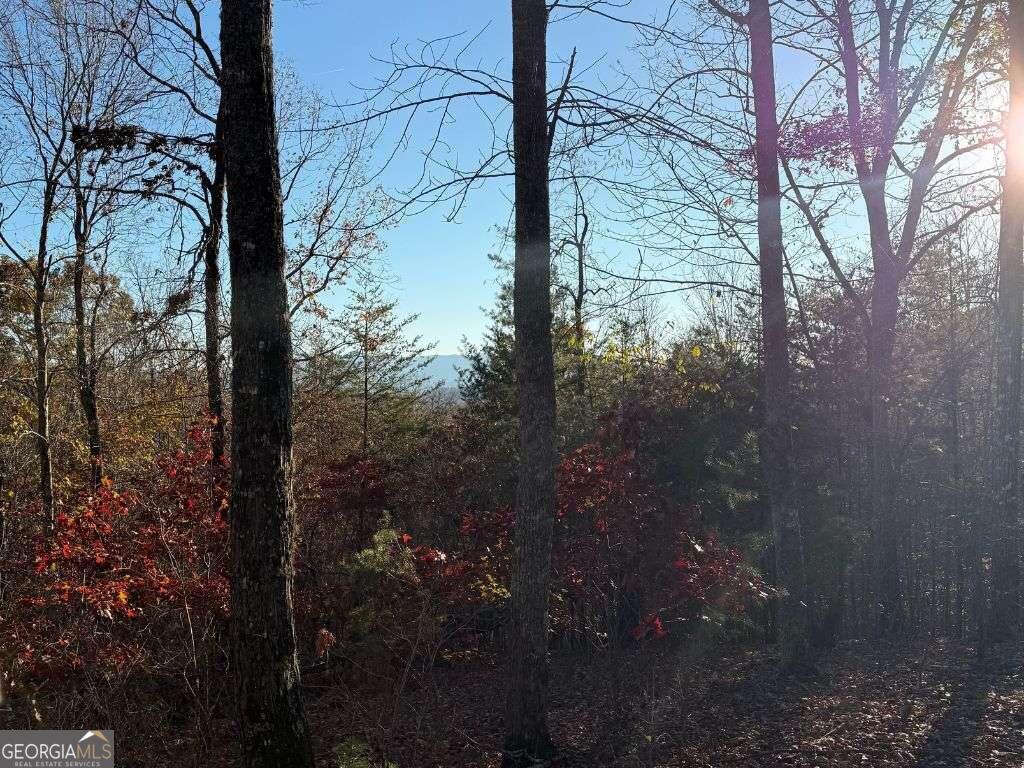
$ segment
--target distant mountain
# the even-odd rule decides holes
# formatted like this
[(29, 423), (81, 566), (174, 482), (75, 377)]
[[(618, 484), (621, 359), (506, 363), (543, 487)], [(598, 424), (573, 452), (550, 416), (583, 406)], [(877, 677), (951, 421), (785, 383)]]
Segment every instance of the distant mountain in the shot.
[(460, 355), (438, 355), (432, 357), (422, 373), (433, 383), (438, 383), (445, 389), (457, 390), (459, 383), (458, 371), (469, 367), (470, 363), (467, 357)]

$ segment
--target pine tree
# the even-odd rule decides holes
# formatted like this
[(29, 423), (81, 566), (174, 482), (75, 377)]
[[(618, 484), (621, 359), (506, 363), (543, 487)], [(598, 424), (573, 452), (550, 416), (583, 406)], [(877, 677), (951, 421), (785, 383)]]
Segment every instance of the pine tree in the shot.
[(431, 360), (430, 353), (434, 345), (422, 343), (422, 336), (409, 333), (418, 315), (400, 316), (397, 312), (397, 301), (387, 298), (380, 283), (370, 283), (354, 290), (343, 323), (343, 329), (349, 340), (349, 350), (344, 356), (345, 388), (359, 404), (360, 420), (360, 451), (365, 458), (380, 449), (409, 423), (412, 410), (418, 402), (438, 389), (438, 384), (432, 384), (425, 371)]

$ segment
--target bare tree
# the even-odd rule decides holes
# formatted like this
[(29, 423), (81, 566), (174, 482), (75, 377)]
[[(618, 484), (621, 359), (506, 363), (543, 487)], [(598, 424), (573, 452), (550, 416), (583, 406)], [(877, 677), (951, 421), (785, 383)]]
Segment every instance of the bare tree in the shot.
[[(210, 414), (212, 466), (221, 466), (226, 447), (226, 417), (222, 380), (225, 332), (222, 326), (220, 247), (223, 239), (224, 179), (220, 101), (222, 73), (219, 51), (207, 35), (207, 4), (202, 0), (96, 0), (107, 7), (107, 28), (123, 40), (125, 54), (153, 84), (177, 118), (158, 117), (148, 125), (138, 127), (140, 141), (148, 152), (188, 178), (159, 191), (147, 186), (140, 191), (145, 198), (157, 195), (178, 204), (197, 224), (200, 237), (187, 255), (192, 261), (186, 273), (189, 283), (201, 268), (203, 286), (204, 358), (207, 375), (207, 408)], [(285, 68), (275, 96), (282, 143), (280, 159), (288, 251), (287, 281), (292, 294), (291, 315), (303, 310), (319, 318), (324, 308), (316, 299), (342, 282), (352, 266), (369, 260), (378, 247), (374, 228), (366, 226), (366, 219), (381, 213), (378, 197), (368, 191), (361, 167), (359, 133), (324, 129), (320, 96), (296, 83)], [(157, 38), (161, 44), (150, 49), (138, 45), (139, 35)], [(292, 325), (301, 341), (303, 326)]]
[(76, 17), (64, 14), (58, 22), (66, 27), (68, 55), (85, 75), (82, 91), (75, 105), (73, 132), (74, 150), (66, 181), (71, 199), (71, 230), (74, 242), (73, 279), (73, 299), (77, 382), (89, 449), (90, 477), (94, 487), (99, 484), (103, 471), (103, 443), (97, 391), (100, 360), (96, 350), (95, 328), (96, 310), (103, 300), (103, 286), (99, 285), (94, 310), (87, 313), (86, 281), (88, 260), (109, 245), (110, 225), (114, 217), (134, 201), (119, 194), (118, 190), (143, 172), (138, 162), (111, 162), (108, 156), (90, 157), (79, 139), (84, 135), (133, 121), (151, 95), (131, 63), (121, 55), (121, 45), (115, 37), (98, 30), (92, 7), (84, 4)]
[[(158, 195), (178, 204), (194, 218), (200, 233), (189, 278), (201, 264), (203, 275), (204, 358), (207, 382), (207, 407), (211, 424), (211, 462), (215, 472), (223, 464), (226, 448), (226, 419), (223, 391), (223, 370), (220, 248), (222, 243), (225, 186), (220, 113), (221, 66), (218, 54), (205, 28), (206, 5), (199, 0), (96, 0), (105, 8), (106, 18), (103, 31), (121, 39), (123, 56), (149, 81), (167, 107), (163, 117), (144, 127), (136, 126), (146, 152), (182, 171), (191, 179), (185, 189), (171, 188), (158, 192), (151, 181), (164, 182), (156, 177), (138, 191), (145, 199)], [(139, 40), (159, 39), (159, 46), (146, 47)], [(168, 112), (178, 117), (168, 120)]]
[(808, 600), (803, 560), (802, 528), (792, 489), (792, 421), (789, 414), (791, 370), (788, 345), (788, 317), (784, 277), (784, 252), (779, 165), (780, 136), (777, 114), (773, 25), (769, 0), (750, 0), (747, 13), (739, 14), (715, 3), (721, 13), (747, 29), (750, 49), (750, 74), (755, 122), (754, 156), (756, 173), (758, 255), (763, 354), (762, 394), (764, 421), (760, 443), (761, 462), (774, 538), (776, 579), (785, 591), (779, 601), (776, 621), (785, 656), (790, 661), (801, 659), (806, 650), (808, 631)]
[(587, 297), (595, 293), (595, 288), (588, 284), (588, 252), (592, 238), (592, 228), (587, 201), (578, 179), (574, 179), (574, 192), (571, 214), (565, 217), (564, 227), (566, 231), (559, 244), (558, 251), (569, 251), (571, 264), (571, 279), (566, 279), (563, 289), (572, 301), (572, 335), (571, 344), (575, 357), (574, 385), (578, 402), (582, 408), (587, 392), (587, 334), (585, 308)]
[[(16, 139), (23, 144), (21, 178), (5, 182), (3, 206), (0, 210), (0, 242), (32, 277), (33, 337), (35, 360), (34, 402), (36, 414), (35, 435), (39, 468), (39, 491), (44, 515), (52, 527), (55, 514), (49, 400), (51, 382), (48, 317), (48, 306), (51, 277), (62, 257), (51, 252), (51, 228), (68, 195), (65, 183), (74, 158), (72, 134), (80, 106), (88, 90), (91, 71), (75, 59), (71, 25), (59, 14), (60, 6), (35, 5), (27, 0), (14, 4), (0, 20), (0, 94), (15, 115)], [(22, 246), (15, 231), (19, 214), (31, 211), (35, 229), (33, 246)]]
[[(870, 302), (860, 304), (866, 322), (869, 420), (867, 497), (870, 518), (874, 521), (877, 559), (875, 566), (875, 599), (878, 607), (877, 628), (882, 635), (902, 632), (903, 612), (899, 517), (891, 501), (892, 459), (889, 432), (892, 366), (901, 283), (930, 244), (950, 229), (919, 238), (919, 229), (937, 172), (953, 159), (978, 146), (974, 139), (965, 147), (944, 150), (969, 80), (968, 58), (981, 27), (984, 5), (955, 2), (928, 52), (922, 68), (908, 89), (899, 82), (910, 48), (908, 44), (919, 25), (932, 23), (929, 8), (918, 12), (910, 1), (897, 8), (876, 3), (873, 24), (863, 17), (855, 20), (849, 0), (837, 0), (834, 11), (824, 15), (835, 28), (845, 99), (849, 146), (858, 184), (867, 216), (872, 267)], [(908, 171), (909, 187), (902, 225), (894, 235), (887, 190), (892, 167), (907, 168), (911, 161), (899, 155), (899, 137), (907, 121), (928, 103), (935, 103), (933, 117), (923, 137), (915, 170)], [(858, 42), (858, 32), (866, 39), (877, 40), (875, 81), (878, 103), (866, 108), (863, 81), (864, 42)], [(927, 87), (941, 64), (945, 70), (936, 96), (926, 100)], [(987, 205), (987, 200), (964, 211), (964, 217)], [(818, 235), (819, 224), (810, 224)]]

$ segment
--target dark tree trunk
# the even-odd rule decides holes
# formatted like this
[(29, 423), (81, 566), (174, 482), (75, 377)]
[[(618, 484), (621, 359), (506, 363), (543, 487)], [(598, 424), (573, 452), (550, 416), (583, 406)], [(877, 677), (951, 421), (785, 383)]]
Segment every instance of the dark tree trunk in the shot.
[(33, 335), (36, 357), (35, 387), (36, 423), (36, 438), (39, 466), (39, 484), (41, 501), (44, 518), (51, 529), (54, 522), (54, 507), (52, 469), (49, 435), (49, 374), (47, 356), (48, 341), (45, 326), (45, 283), (37, 276), (35, 282), (35, 297), (33, 309)]
[(784, 256), (779, 169), (779, 136), (773, 51), (773, 28), (768, 0), (750, 0), (747, 22), (750, 34), (751, 74), (755, 110), (759, 261), (762, 329), (764, 354), (762, 391), (764, 423), (760, 438), (761, 461), (774, 538), (776, 578), (786, 593), (777, 604), (777, 624), (784, 655), (791, 661), (801, 658), (806, 648), (808, 636), (808, 600), (806, 590), (801, 522), (792, 487), (792, 464), (790, 368), (788, 353), (787, 311), (784, 287)]
[(995, 437), (992, 486), (995, 498), (991, 524), (992, 580), (991, 608), (985, 634), (987, 640), (1003, 640), (1017, 628), (1020, 610), (1019, 568), (1020, 502), (1019, 454), (1021, 379), (1022, 308), (1024, 241), (1021, 236), (1024, 220), (1024, 102), (1024, 0), (1008, 0), (1010, 103), (1006, 123), (1006, 164), (1001, 205), (998, 256), (998, 295), (996, 311), (996, 335)]
[(285, 267), (282, 201), (275, 118), (270, 0), (223, 0), (221, 14), (223, 146), (227, 188), (227, 216), (232, 296), (231, 308), (233, 417), (232, 421), (231, 592), (230, 641), (241, 743), (241, 765), (247, 768), (314, 768), (313, 750), (301, 698), (292, 605), (294, 514), (292, 489), (292, 349)]
[[(361, 410), (361, 458), (365, 462), (369, 459), (369, 362), (368, 357), (370, 352), (369, 329), (369, 317), (367, 313), (364, 317), (362, 347), (361, 351), (362, 359), (362, 387)], [(362, 547), (366, 542), (367, 536), (367, 518), (368, 514), (366, 492), (366, 471), (360, 472), (359, 503), (359, 510), (357, 524), (357, 538), (358, 546)]]
[[(953, 486), (944, 532), (947, 545), (947, 556), (943, 571), (943, 619), (946, 630), (959, 637), (962, 630), (961, 614), (954, 611), (954, 577), (958, 573), (964, 547), (969, 534), (964, 523), (965, 504), (960, 432), (961, 383), (963, 376), (961, 368), (957, 318), (957, 296), (954, 283), (953, 262), (951, 257), (949, 263), (949, 317), (947, 342), (948, 354), (945, 376), (947, 387), (945, 430), (945, 444)], [(961, 597), (958, 589), (957, 600)]]
[[(890, 497), (892, 479), (890, 450), (889, 411), (895, 327), (899, 309), (898, 299), (904, 264), (898, 259), (893, 244), (886, 199), (886, 178), (895, 136), (896, 106), (896, 82), (890, 55), (893, 31), (890, 25), (893, 16), (887, 6), (876, 5), (879, 22), (884, 30), (878, 80), (882, 103), (879, 144), (872, 158), (868, 156), (860, 95), (860, 62), (854, 39), (854, 27), (849, 0), (837, 0), (835, 8), (845, 86), (851, 148), (859, 186), (867, 215), (873, 270), (870, 318), (867, 330), (867, 355), (868, 383), (866, 397), (868, 410), (866, 480), (867, 514), (874, 538), (873, 591), (875, 630), (879, 635), (889, 635), (902, 630), (902, 584), (898, 542), (898, 507)], [(921, 200), (911, 200), (907, 213), (908, 222), (917, 221)], [(914, 227), (909, 227), (900, 245), (909, 247), (913, 238)]]
[(868, 502), (873, 528), (875, 560), (872, 566), (874, 573), (875, 630), (881, 636), (898, 636), (904, 629), (903, 571), (899, 544), (903, 531), (902, 508), (893, 495), (893, 474), (889, 425), (893, 352), (895, 341), (895, 329), (899, 308), (899, 276), (885, 262), (884, 257), (875, 259), (874, 279), (871, 301), (871, 325), (869, 331), (867, 356), (868, 390)]
[(226, 429), (224, 411), (219, 324), (221, 309), (221, 275), (219, 259), (222, 234), (224, 199), (224, 166), (222, 146), (223, 138), (221, 127), (222, 119), (218, 113), (216, 152), (214, 163), (214, 174), (209, 186), (209, 220), (204, 245), (204, 314), (205, 336), (205, 363), (207, 378), (208, 411), (211, 423), (211, 462), (215, 472), (224, 464), (226, 445)]
[(586, 330), (584, 316), (585, 303), (588, 292), (586, 277), (586, 256), (590, 225), (590, 220), (578, 180), (574, 179), (575, 191), (575, 205), (572, 237), (565, 241), (565, 245), (571, 245), (575, 250), (575, 264), (576, 280), (575, 290), (570, 292), (573, 302), (573, 330), (575, 349), (575, 388), (578, 408), (584, 409), (588, 386), (587, 371)]
[(576, 291), (573, 300), (574, 331), (576, 347), (576, 393), (580, 407), (583, 407), (587, 389), (587, 366), (585, 328), (583, 313), (586, 290), (585, 258), (587, 221), (585, 217), (583, 233), (576, 241), (575, 246), (577, 253), (576, 265), (577, 275)]
[(86, 427), (89, 450), (90, 480), (93, 489), (99, 486), (103, 473), (101, 427), (98, 414), (96, 386), (97, 374), (95, 364), (86, 341), (86, 330), (84, 285), (90, 230), (83, 197), (79, 191), (75, 196), (75, 215), (74, 219), (75, 257), (73, 272), (73, 287), (76, 363), (80, 402)]
[(553, 757), (554, 751), (545, 720), (548, 690), (547, 646), (549, 582), (555, 498), (555, 396), (551, 330), (550, 277), (549, 144), (546, 91), (546, 42), (547, 10), (545, 0), (513, 0), (513, 124), (515, 163), (515, 249), (514, 294), (515, 363), (520, 415), (519, 463), (515, 505), (516, 518), (512, 582), (512, 618), (509, 641), (510, 671), (506, 719), (505, 766), (523, 766)]
[(39, 466), (39, 479), (40, 497), (44, 519), (51, 531), (55, 523), (51, 453), (50, 448), (48, 338), (45, 325), (46, 300), (48, 265), (48, 233), (53, 207), (53, 200), (56, 193), (56, 182), (49, 181), (44, 196), (34, 277), (33, 324), (33, 338), (36, 358), (35, 367), (36, 438)]
[(369, 369), (370, 337), (369, 333), (370, 325), (368, 313), (364, 318), (362, 353), (362, 403), (361, 436), (361, 451), (363, 459), (369, 458), (369, 398), (370, 394), (369, 387)]

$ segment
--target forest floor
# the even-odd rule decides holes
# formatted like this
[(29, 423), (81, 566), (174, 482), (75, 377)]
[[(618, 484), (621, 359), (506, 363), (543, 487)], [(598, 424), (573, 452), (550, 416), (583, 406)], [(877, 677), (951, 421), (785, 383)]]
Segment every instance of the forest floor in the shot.
[[(846, 643), (802, 673), (783, 675), (767, 655), (749, 651), (703, 650), (658, 643), (585, 660), (569, 655), (553, 659), (551, 722), (555, 741), (562, 751), (558, 768), (770, 768), (777, 765), (799, 768), (890, 768), (1022, 768), (1024, 764), (1024, 661), (1019, 651), (979, 659), (971, 648), (938, 642), (900, 650), (883, 650), (864, 643)], [(500, 765), (501, 705), (500, 673), (494, 662), (479, 660), (435, 667), (428, 684), (407, 689), (380, 732), (390, 757), (400, 768), (487, 768)], [(314, 704), (314, 727), (322, 733), (344, 727), (328, 695)], [(362, 713), (342, 706), (348, 727), (365, 718), (371, 704)]]

